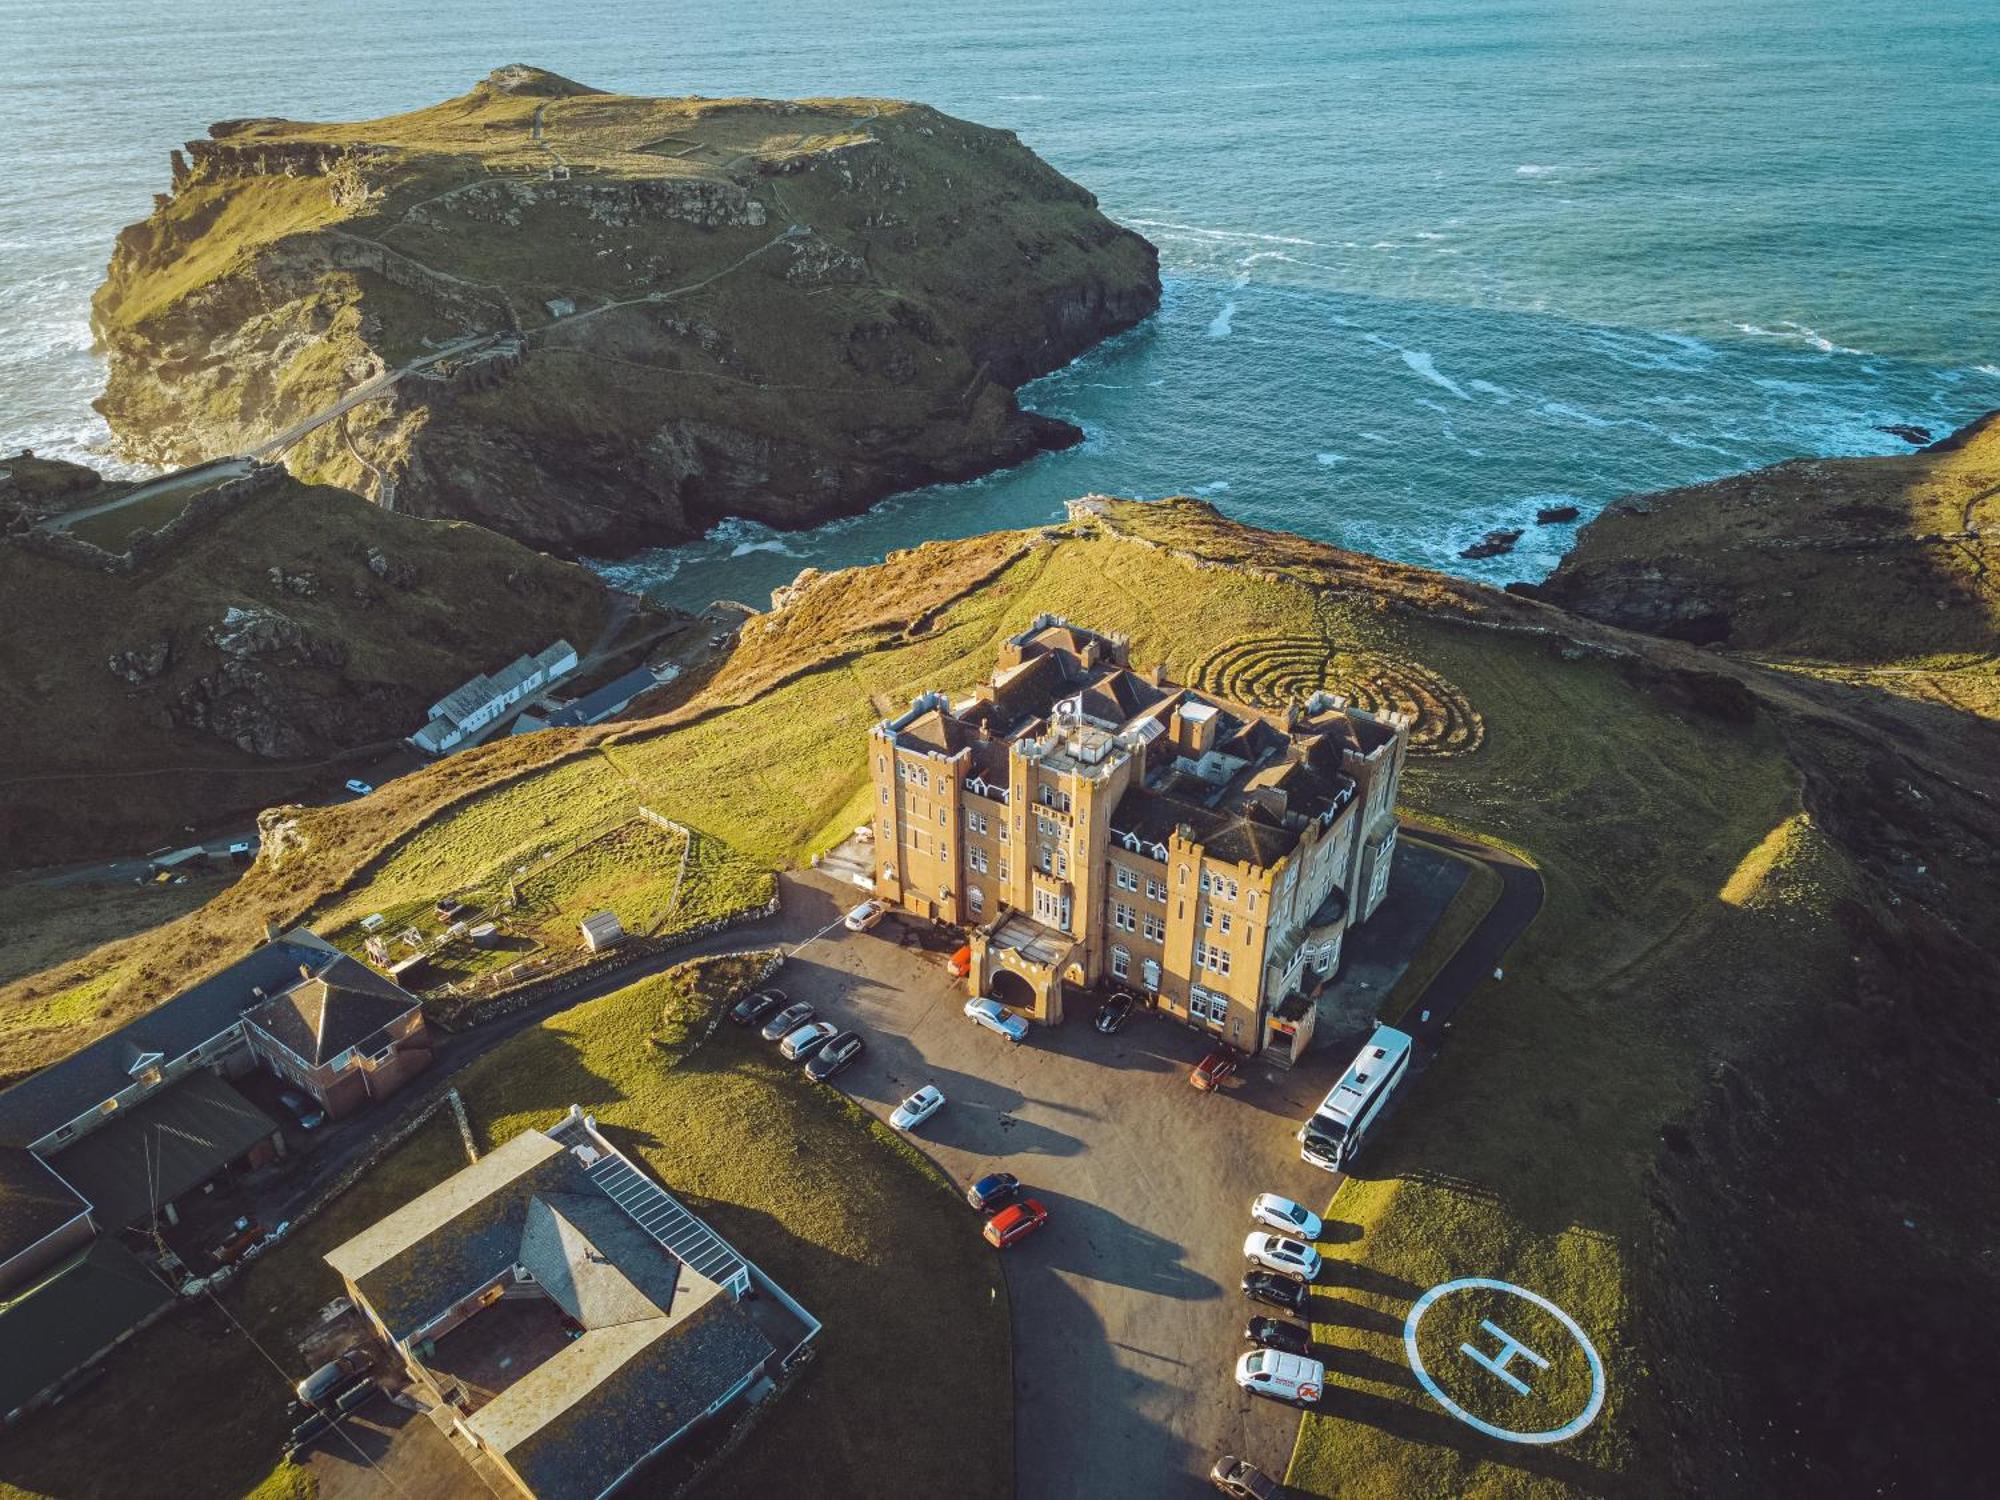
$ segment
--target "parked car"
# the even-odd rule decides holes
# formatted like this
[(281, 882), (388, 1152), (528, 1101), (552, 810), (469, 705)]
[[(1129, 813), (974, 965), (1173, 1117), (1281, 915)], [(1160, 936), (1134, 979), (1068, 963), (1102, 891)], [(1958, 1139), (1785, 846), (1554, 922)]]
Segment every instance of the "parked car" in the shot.
[(255, 844), (251, 841), (235, 841), (228, 844), (227, 855), (235, 864), (247, 864), (254, 858)]
[(963, 979), (969, 975), (972, 962), (972, 951), (970, 945), (963, 945), (952, 953), (948, 961), (948, 970), (953, 977)]
[(933, 1085), (925, 1085), (906, 1098), (891, 1115), (890, 1124), (897, 1130), (907, 1131), (924, 1122), (936, 1113), (946, 1102), (945, 1096)]
[(738, 1001), (729, 1011), (729, 1020), (738, 1025), (747, 1026), (764, 1018), (773, 1010), (787, 1003), (787, 997), (781, 989), (766, 989), (751, 993)]
[(1236, 1381), (1243, 1389), (1302, 1407), (1317, 1403), (1324, 1388), (1324, 1367), (1319, 1361), (1274, 1350), (1258, 1349), (1240, 1355), (1236, 1367)]
[(1250, 1212), (1254, 1221), (1281, 1234), (1308, 1242), (1316, 1241), (1322, 1236), (1323, 1224), (1319, 1217), (1296, 1202), (1276, 1194), (1264, 1193), (1253, 1200)]
[(869, 930), (880, 922), (888, 910), (886, 903), (875, 899), (870, 899), (855, 907), (845, 915), (844, 924), (849, 930), (859, 932)]
[(967, 1189), (966, 1198), (972, 1207), (983, 1212), (991, 1212), (1011, 1201), (1019, 1193), (1020, 1185), (1018, 1178), (1008, 1172), (995, 1172), (982, 1177)]
[(990, 997), (980, 997), (966, 1001), (963, 1012), (967, 1018), (1017, 1044), (1025, 1040), (1029, 1033), (1029, 1023)]
[(1241, 1283), (1242, 1291), (1253, 1300), (1282, 1308), (1295, 1314), (1303, 1313), (1311, 1296), (1306, 1284), (1266, 1270), (1249, 1270), (1244, 1276)]
[(1243, 1255), (1250, 1265), (1279, 1273), (1303, 1282), (1314, 1281), (1321, 1270), (1321, 1259), (1316, 1249), (1299, 1241), (1263, 1232), (1251, 1232), (1243, 1244)]
[(1006, 1248), (1029, 1236), (1045, 1224), (1049, 1217), (1047, 1209), (1039, 1200), (1028, 1198), (1009, 1205), (989, 1219), (982, 1232), (988, 1243), (996, 1248)]
[(1277, 1482), (1254, 1465), (1233, 1455), (1225, 1455), (1215, 1463), (1210, 1473), (1211, 1483), (1224, 1493), (1240, 1500), (1273, 1500), (1279, 1493)]
[(316, 1129), (325, 1123), (325, 1112), (317, 1103), (296, 1091), (287, 1089), (280, 1092), (279, 1101), (294, 1117), (301, 1128), (308, 1131)]
[(864, 1038), (857, 1032), (846, 1030), (825, 1043), (814, 1052), (805, 1069), (806, 1075), (814, 1081), (826, 1082), (845, 1068), (861, 1053), (865, 1045)]
[(815, 1016), (815, 1008), (808, 1002), (801, 1001), (790, 1004), (769, 1017), (760, 1029), (760, 1035), (764, 1041), (778, 1041), (788, 1036)]
[(1239, 1061), (1238, 1056), (1228, 1048), (1217, 1048), (1208, 1053), (1191, 1073), (1190, 1081), (1196, 1089), (1206, 1091), (1219, 1090), (1224, 1082), (1236, 1072)]
[(813, 1020), (791, 1032), (780, 1045), (781, 1056), (788, 1061), (803, 1061), (815, 1053), (827, 1042), (839, 1034), (839, 1028), (826, 1020)]
[(1313, 1339), (1310, 1329), (1303, 1325), (1263, 1315), (1250, 1317), (1245, 1329), (1245, 1339), (1255, 1345), (1301, 1355), (1311, 1354)]
[(296, 1393), (298, 1400), (308, 1405), (316, 1405), (339, 1389), (353, 1376), (367, 1372), (374, 1366), (374, 1356), (366, 1346), (357, 1346), (343, 1352), (333, 1360), (319, 1367), (297, 1384)]
[(364, 797), (372, 794), (374, 787), (365, 781), (357, 778), (349, 778), (345, 784), (346, 790), (358, 797)]
[(1136, 997), (1125, 991), (1119, 991), (1106, 1000), (1099, 1008), (1094, 1019), (1094, 1027), (1101, 1033), (1108, 1035), (1118, 1033), (1126, 1023), (1136, 1003)]

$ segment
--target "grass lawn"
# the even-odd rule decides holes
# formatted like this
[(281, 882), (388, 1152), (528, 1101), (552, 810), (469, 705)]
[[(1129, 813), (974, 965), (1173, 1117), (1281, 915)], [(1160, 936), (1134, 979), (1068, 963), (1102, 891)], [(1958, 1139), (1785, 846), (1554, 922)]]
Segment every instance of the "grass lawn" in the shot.
[[(812, 1086), (752, 1036), (713, 1019), (761, 967), (762, 955), (697, 960), (560, 1015), (504, 1044), (458, 1080), (483, 1149), (554, 1120), (573, 1102), (585, 1106), (612, 1137), (824, 1322), (817, 1359), (708, 1487), (707, 1494), (776, 1494), (795, 1489), (808, 1454), (814, 1495), (948, 1494), (999, 1499), (1013, 1494), (1008, 1311), (998, 1265), (953, 1190), (917, 1152), (836, 1092)], [(273, 1467), (284, 1431), (285, 1383), (214, 1309), (175, 1317), (140, 1336), (75, 1403), (37, 1417), (0, 1448), (0, 1496), (246, 1495), (291, 1500), (305, 1476)], [(341, 1289), (323, 1253), (464, 1164), (453, 1119), (443, 1111), (282, 1250), (257, 1263), (224, 1303), (296, 1379), (295, 1338)], [(918, 1384), (890, 1378), (911, 1351), (948, 1351)], [(151, 1435), (143, 1445), (117, 1439), (137, 1423)]]
[[(767, 903), (775, 886), (773, 875), (700, 832), (688, 837), (636, 816), (600, 829), (588, 823), (582, 836), (561, 842), (539, 838), (546, 825), (535, 824), (536, 842), (526, 850), (508, 839), (514, 829), (504, 798), (480, 799), (396, 849), (373, 875), (315, 925), (339, 947), (361, 956), (369, 933), (361, 924), (364, 917), (383, 917), (375, 931), (387, 941), (393, 958), (411, 951), (398, 936), (414, 929), (427, 944), (440, 943), (415, 983), (426, 991), (512, 965), (532, 953), (566, 955), (581, 952), (580, 922), (597, 911), (614, 910), (628, 933), (664, 937)], [(479, 948), (466, 938), (447, 939), (435, 903), (448, 896), (468, 908), (456, 921), (497, 923), (500, 940), (491, 948)], [(466, 857), (437, 873), (454, 878), (425, 888), (431, 847), (460, 829)], [(387, 898), (361, 916), (349, 916), (377, 896)], [(482, 869), (477, 863), (481, 849), (494, 852)]]
[[(1700, 1270), (1650, 1265), (1647, 1175), (1667, 1123), (1691, 1107), (1717, 1059), (1745, 1045), (1790, 996), (1837, 980), (1838, 950), (1806, 940), (1847, 886), (1846, 865), (1800, 813), (1794, 775), (1773, 735), (1676, 712), (1601, 662), (1558, 664), (1544, 645), (1416, 627), (1411, 638), (1429, 664), (1478, 684), (1489, 735), (1482, 754), (1408, 771), (1405, 800), (1449, 826), (1494, 832), (1536, 858), (1547, 886), (1547, 905), (1505, 967), (1460, 1013), (1448, 1048), (1422, 1077), (1394, 1124), (1333, 1199), (1327, 1217), (1353, 1238), (1330, 1249), (1329, 1295), (1315, 1299), (1316, 1335), (1335, 1348), (1324, 1411), (1305, 1420), (1288, 1480), (1306, 1493), (1361, 1497), (1655, 1493), (1663, 1465), (1656, 1371), (1682, 1355), (1642, 1341), (1638, 1305)], [(1605, 1410), (1582, 1435), (1548, 1448), (1501, 1444), (1451, 1420), (1410, 1379), (1402, 1345), (1403, 1319), (1422, 1290), (1464, 1275), (1502, 1278), (1552, 1298), (1585, 1328), (1608, 1367)], [(1575, 1348), (1544, 1316), (1499, 1293), (1447, 1301), (1421, 1328), (1428, 1368), (1474, 1413), (1514, 1430), (1556, 1428), (1581, 1409), (1587, 1382)], [(1529, 1340), (1555, 1363), (1523, 1398), (1453, 1355), (1486, 1315)]]

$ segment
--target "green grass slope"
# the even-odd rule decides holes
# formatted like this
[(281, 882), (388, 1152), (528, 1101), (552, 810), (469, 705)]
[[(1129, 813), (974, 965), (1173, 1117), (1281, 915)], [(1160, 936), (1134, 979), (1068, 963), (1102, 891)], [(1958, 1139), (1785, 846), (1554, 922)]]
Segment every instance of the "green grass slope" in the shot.
[[(190, 822), (204, 826), (287, 799), (331, 775), (320, 763), (353, 747), (395, 740), (421, 726), (430, 703), (470, 676), (565, 637), (587, 651), (608, 617), (610, 596), (594, 575), (477, 528), (384, 513), (347, 491), (299, 484), (281, 475), (266, 493), (203, 522), (130, 573), (110, 573), (0, 542), (0, 589), (9, 628), (0, 636), (0, 712), (10, 724), (0, 756), (0, 842), (11, 866), (47, 863), (165, 843)], [(296, 638), (280, 648), (232, 658), (213, 639), (231, 609), (269, 611), (296, 628)], [(119, 670), (126, 653), (159, 660)]]
[[(1499, 978), (1476, 993), (1380, 1150), (1330, 1207), (1343, 1229), (1320, 1303), (1336, 1389), (1304, 1427), (1290, 1482), (1322, 1495), (1819, 1494), (1831, 1472), (1870, 1486), (1897, 1474), (1877, 1431), (1917, 1433), (1928, 1474), (1976, 1473), (1981, 1342), (2000, 1335), (1990, 1256), (2000, 1146), (1991, 1117), (1997, 891), (1993, 726), (1862, 687), (1817, 681), (1597, 625), (1537, 602), (1224, 522), (1208, 506), (1114, 504), (1103, 518), (1048, 532), (927, 546), (886, 566), (819, 579), (781, 613), (751, 622), (739, 652), (694, 701), (654, 722), (466, 756), (361, 807), (288, 814), (288, 851), (194, 917), (40, 980), (45, 1004), (104, 977), (188, 965), (265, 909), (360, 908), (454, 847), (515, 847), (641, 801), (772, 863), (802, 859), (858, 820), (866, 726), (924, 689), (962, 690), (990, 670), (998, 643), (1045, 610), (1131, 635), (1135, 660), (1277, 690), (1308, 679), (1378, 701), (1429, 704), (1458, 727), (1412, 761), (1404, 794), (1411, 810), (1524, 850), (1544, 872), (1548, 904)], [(1548, 1450), (1500, 1444), (1452, 1421), (1415, 1387), (1401, 1358), (1400, 1322), (1424, 1287), (1468, 1274), (1513, 1279), (1555, 1299), (1585, 1326), (1608, 1366), (1607, 1404), (1586, 1432)], [(1825, 1334), (1836, 1313), (1866, 1332), (1852, 1347)]]
[(789, 525), (859, 507), (891, 490), (985, 471), (1078, 436), (1072, 428), (1021, 413), (1011, 390), (1151, 313), (1159, 294), (1153, 247), (1099, 214), (1094, 200), (1005, 133), (899, 101), (657, 99), (599, 93), (527, 68), (507, 68), (457, 98), (406, 114), (353, 124), (226, 121), (200, 142), (153, 216), (123, 232), (93, 314), (112, 361), (102, 408), (127, 449), (157, 460), (246, 450), (335, 401), (350, 386), (463, 336), (511, 335), (510, 354), (457, 376), (412, 380), (306, 437), (286, 456), (296, 473), (373, 492), (387, 474), (402, 509), (472, 518), (545, 546), (593, 553), (689, 535), (731, 513)]

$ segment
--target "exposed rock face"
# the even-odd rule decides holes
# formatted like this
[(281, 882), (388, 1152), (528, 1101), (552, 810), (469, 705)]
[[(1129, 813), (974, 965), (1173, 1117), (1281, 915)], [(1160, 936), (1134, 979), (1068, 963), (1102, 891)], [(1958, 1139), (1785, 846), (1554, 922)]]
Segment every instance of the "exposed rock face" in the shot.
[(2000, 440), (2000, 413), (1990, 413), (1918, 452), (1900, 456), (1794, 461), (1700, 485), (1615, 503), (1583, 528), (1573, 550), (1535, 594), (1606, 623), (1703, 644), (1798, 655), (1819, 661), (1876, 665), (1949, 656), (1988, 657), (2000, 649)]
[(614, 97), (518, 66), (433, 109), (358, 126), (320, 127), (268, 120), (227, 121), (188, 146), (154, 215), (123, 231), (93, 313), (112, 371), (101, 407), (128, 453), (159, 463), (251, 449), (330, 408), (358, 384), (402, 371), (377, 397), (301, 435), (284, 453), (294, 472), (378, 495), (391, 486), (400, 512), (473, 519), (556, 552), (601, 554), (687, 537), (732, 514), (790, 527), (861, 508), (893, 490), (973, 476), (1081, 438), (1073, 426), (1020, 409), (1013, 389), (1148, 316), (1158, 305), (1157, 253), (1008, 134), (894, 101), (701, 101)]

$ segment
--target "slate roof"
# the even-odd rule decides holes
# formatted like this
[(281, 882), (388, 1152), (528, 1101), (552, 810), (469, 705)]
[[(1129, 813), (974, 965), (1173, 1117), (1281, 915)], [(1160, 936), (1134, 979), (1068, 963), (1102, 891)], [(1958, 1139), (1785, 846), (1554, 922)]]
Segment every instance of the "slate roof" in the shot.
[(100, 1226), (107, 1230), (149, 1222), (154, 1210), (194, 1188), (278, 1129), (278, 1125), (223, 1079), (206, 1069), (196, 1069), (53, 1155), (50, 1165), (94, 1207)]
[[(592, 1500), (745, 1381), (775, 1351), (767, 1339), (714, 1285), (687, 1271), (685, 1275), (703, 1283), (706, 1296), (691, 1287), (676, 1301), (693, 1304), (683, 1313), (586, 1333), (473, 1416), (467, 1424), (484, 1435), (497, 1431), (506, 1461), (540, 1500)], [(525, 1398), (567, 1390), (576, 1398), (521, 1431), (499, 1425), (510, 1403), (522, 1417), (539, 1415)]]
[(328, 1254), (327, 1262), (351, 1280), (394, 1336), (404, 1339), (459, 1298), (517, 1265), (528, 1269), (543, 1292), (581, 1326), (579, 1335), (466, 1418), (467, 1426), (543, 1500), (591, 1500), (756, 1373), (775, 1348), (717, 1284), (667, 1252), (598, 1186), (576, 1155), (548, 1135), (527, 1130)]
[(897, 740), (936, 753), (950, 755), (972, 743), (976, 737), (961, 721), (937, 709), (931, 709), (898, 732)]
[(27, 1249), (86, 1212), (89, 1205), (34, 1154), (20, 1147), (0, 1146), (0, 1263)]
[(421, 1005), (419, 999), (352, 957), (342, 956), (319, 974), (257, 1008), (251, 1017), (256, 1025), (308, 1066), (317, 1066), (330, 1061), (351, 1047), (378, 1050), (365, 1045), (385, 1028)]
[(270, 995), (297, 981), (302, 963), (317, 972), (339, 956), (328, 945), (287, 938), (262, 946), (215, 975), (183, 991), (69, 1057), (0, 1093), (0, 1144), (27, 1145), (133, 1084), (130, 1066), (143, 1053), (155, 1051), (171, 1062), (235, 1025), (243, 1011), (259, 1002), (252, 989), (260, 987)]
[(516, 1262), (530, 1199), (540, 1193), (595, 1192), (577, 1159), (549, 1136), (530, 1130), (516, 1136), (327, 1254), (327, 1262), (356, 1285), (394, 1338), (404, 1338), (468, 1292)]
[(658, 685), (651, 672), (643, 667), (628, 672), (552, 714), (548, 722), (555, 727), (575, 727), (592, 724), (620, 710), (642, 693)]
[(116, 1240), (100, 1238), (10, 1300), (0, 1304), (0, 1348), (8, 1352), (0, 1362), (0, 1416), (15, 1409), (60, 1380), (174, 1297), (172, 1291)]

